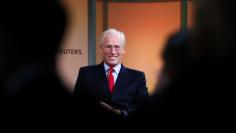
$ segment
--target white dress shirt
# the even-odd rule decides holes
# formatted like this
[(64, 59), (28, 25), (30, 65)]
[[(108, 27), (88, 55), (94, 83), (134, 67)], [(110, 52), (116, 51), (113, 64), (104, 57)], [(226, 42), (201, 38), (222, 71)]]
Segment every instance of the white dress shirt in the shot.
[[(121, 63), (112, 68), (114, 69), (114, 70), (112, 74), (113, 74), (114, 78), (114, 83), (116, 83), (117, 78), (121, 68)], [(109, 70), (110, 66), (109, 68), (109, 64), (108, 66), (105, 62), (104, 65), (106, 76), (108, 76)]]

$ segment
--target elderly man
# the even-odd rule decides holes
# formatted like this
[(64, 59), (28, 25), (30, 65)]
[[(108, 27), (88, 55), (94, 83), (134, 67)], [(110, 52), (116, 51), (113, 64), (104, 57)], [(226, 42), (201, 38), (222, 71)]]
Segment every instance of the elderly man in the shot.
[(79, 97), (85, 100), (92, 101), (101, 106), (101, 107), (109, 112), (123, 116), (127, 116), (135, 112), (137, 106), (142, 100), (148, 96), (147, 88), (146, 85), (146, 81), (144, 73), (136, 70), (131, 69), (126, 67), (121, 63), (122, 57), (125, 52), (125, 34), (122, 32), (115, 29), (109, 29), (104, 31), (102, 37), (100, 46), (101, 52), (103, 59), (102, 63), (98, 64), (99, 65), (88, 66), (80, 68), (79, 73), (76, 84), (74, 90), (74, 95)]

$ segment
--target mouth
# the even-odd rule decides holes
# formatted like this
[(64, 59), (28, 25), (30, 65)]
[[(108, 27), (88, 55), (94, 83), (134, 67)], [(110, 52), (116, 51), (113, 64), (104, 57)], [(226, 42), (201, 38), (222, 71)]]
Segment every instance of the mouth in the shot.
[(117, 59), (117, 56), (109, 56), (109, 59), (113, 60)]
[(119, 56), (109, 56), (109, 58), (117, 58)]

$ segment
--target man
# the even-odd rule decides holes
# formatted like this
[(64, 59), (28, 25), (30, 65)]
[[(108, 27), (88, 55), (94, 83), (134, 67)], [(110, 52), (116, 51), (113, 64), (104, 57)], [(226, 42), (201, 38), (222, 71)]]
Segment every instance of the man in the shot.
[(103, 62), (98, 65), (89, 66), (80, 68), (78, 78), (74, 90), (74, 95), (79, 97), (79, 99), (87, 100), (85, 102), (92, 102), (99, 105), (104, 109), (110, 112), (123, 116), (127, 116), (135, 112), (137, 106), (144, 98), (148, 96), (145, 77), (144, 73), (142, 72), (124, 67), (122, 63), (121, 64), (122, 57), (125, 51), (125, 37), (124, 33), (119, 31), (115, 29), (109, 29), (105, 31), (104, 30), (100, 46), (101, 52), (103, 58)]

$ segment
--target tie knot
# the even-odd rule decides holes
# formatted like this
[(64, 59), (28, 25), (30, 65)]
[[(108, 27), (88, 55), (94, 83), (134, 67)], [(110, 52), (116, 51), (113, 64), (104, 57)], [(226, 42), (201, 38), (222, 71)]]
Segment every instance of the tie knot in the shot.
[(114, 70), (112, 66), (111, 68), (110, 66), (109, 71), (113, 72)]
[(111, 75), (114, 76), (112, 75), (114, 71), (115, 71), (113, 67), (111, 67), (107, 70), (107, 74), (109, 74), (107, 76)]

